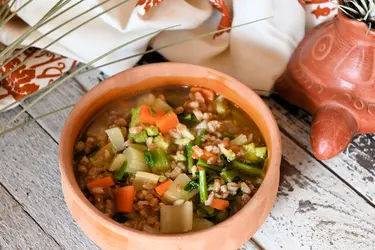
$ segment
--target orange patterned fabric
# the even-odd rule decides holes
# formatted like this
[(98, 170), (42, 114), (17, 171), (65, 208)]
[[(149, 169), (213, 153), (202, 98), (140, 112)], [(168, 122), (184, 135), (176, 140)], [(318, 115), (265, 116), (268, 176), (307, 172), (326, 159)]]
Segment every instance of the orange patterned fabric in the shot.
[(0, 108), (16, 100), (18, 100), (46, 86), (54, 81), (75, 66), (76, 66), (77, 62), (62, 56), (46, 51), (38, 53), (40, 50), (34, 48), (30, 48), (16, 58), (12, 59), (9, 63), (0, 68), (0, 71), (3, 75), (10, 71), (23, 62), (28, 59), (25, 64), (10, 74), (0, 82)]

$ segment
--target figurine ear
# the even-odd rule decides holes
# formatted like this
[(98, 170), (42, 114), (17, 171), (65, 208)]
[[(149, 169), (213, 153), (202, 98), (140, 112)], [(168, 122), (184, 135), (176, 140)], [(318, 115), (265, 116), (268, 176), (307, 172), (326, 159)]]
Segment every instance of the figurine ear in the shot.
[(318, 109), (314, 117), (311, 129), (310, 135), (313, 153), (317, 159), (324, 160), (329, 159), (335, 156), (344, 150), (350, 142), (357, 131), (358, 127), (356, 120), (349, 111), (338, 106), (328, 105)]

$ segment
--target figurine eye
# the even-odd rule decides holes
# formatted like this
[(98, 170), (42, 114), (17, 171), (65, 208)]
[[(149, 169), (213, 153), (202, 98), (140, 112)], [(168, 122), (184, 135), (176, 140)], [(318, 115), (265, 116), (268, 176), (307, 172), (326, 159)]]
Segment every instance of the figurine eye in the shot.
[(327, 35), (322, 37), (316, 41), (313, 47), (312, 52), (313, 59), (320, 61), (325, 59), (331, 50), (332, 48), (333, 42), (333, 38), (331, 35)]

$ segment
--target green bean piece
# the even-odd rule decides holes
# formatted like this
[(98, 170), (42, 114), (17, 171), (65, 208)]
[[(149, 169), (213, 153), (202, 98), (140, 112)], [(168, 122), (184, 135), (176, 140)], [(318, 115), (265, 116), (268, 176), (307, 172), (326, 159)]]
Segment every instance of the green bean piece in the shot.
[(260, 169), (238, 161), (234, 160), (233, 162), (232, 160), (232, 167), (237, 170), (247, 175), (257, 177), (262, 177), (264, 176), (264, 172)]
[(191, 141), (190, 143), (186, 145), (185, 150), (187, 160), (188, 164), (188, 172), (190, 173), (192, 172), (193, 162), (193, 156), (192, 158), (193, 151), (192, 149), (193, 145)]
[(218, 166), (209, 164), (205, 161), (201, 159), (198, 159), (197, 165), (200, 166), (205, 167), (205, 168), (219, 172), (223, 169), (222, 168)]

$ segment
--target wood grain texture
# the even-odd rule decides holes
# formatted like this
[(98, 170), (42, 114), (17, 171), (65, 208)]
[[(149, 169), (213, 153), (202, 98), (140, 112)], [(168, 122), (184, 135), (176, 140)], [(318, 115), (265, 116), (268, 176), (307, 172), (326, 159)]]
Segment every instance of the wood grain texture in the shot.
[[(359, 193), (363, 195), (367, 200), (375, 206), (375, 153), (374, 151), (375, 141), (372, 135), (357, 135), (344, 152), (332, 159), (324, 161), (322, 163), (335, 173)], [(283, 106), (282, 107), (279, 103), (272, 99), (267, 99), (265, 100), (271, 109), (281, 129), (297, 142), (304, 149), (311, 153), (310, 136), (309, 137), (311, 116), (302, 110), (286, 104), (282, 102)], [(284, 107), (288, 107), (287, 111)]]
[[(1, 184), (7, 189), (23, 208), (40, 226), (45, 232), (52, 236), (61, 247), (65, 249), (98, 249), (83, 233), (74, 222), (65, 204), (61, 190), (60, 176), (57, 159), (57, 145), (51, 137), (37, 124), (33, 123), (23, 128), (1, 137), (0, 142), (0, 150), (1, 148), (0, 160), (1, 164), (0, 179)], [(17, 108), (0, 115), (0, 123), (4, 122), (21, 109)], [(54, 249), (52, 248), (41, 248), (36, 247), (35, 249)], [(21, 120), (27, 118), (26, 115), (22, 115)], [(16, 213), (12, 217), (17, 220)]]
[(61, 247), (55, 242), (53, 238), (44, 232), (39, 226), (22, 208), (7, 191), (4, 187), (0, 185), (0, 233), (0, 249), (36, 249), (40, 249), (42, 245), (44, 249), (61, 249)]
[(277, 200), (272, 211), (266, 222), (253, 238), (265, 249), (363, 249), (370, 250), (375, 249), (375, 217), (374, 208), (366, 202), (358, 195), (290, 139), (282, 133), (283, 156), (280, 185)]

